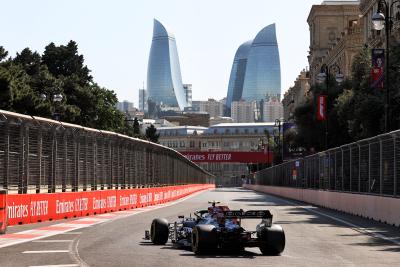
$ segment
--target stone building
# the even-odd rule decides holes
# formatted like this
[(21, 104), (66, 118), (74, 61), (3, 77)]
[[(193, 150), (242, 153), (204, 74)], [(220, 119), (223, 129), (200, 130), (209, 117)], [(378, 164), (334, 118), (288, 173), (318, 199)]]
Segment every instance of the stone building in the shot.
[(310, 83), (310, 78), (308, 70), (302, 70), (294, 83), (294, 86), (290, 88), (284, 95), (282, 102), (283, 106), (283, 116), (285, 121), (292, 121), (295, 109), (300, 105), (304, 103), (309, 95)]
[[(363, 22), (360, 18), (359, 1), (325, 1), (320, 5), (313, 5), (307, 20), (310, 28), (310, 49), (308, 58), (310, 69), (310, 76), (311, 84), (316, 83), (316, 76), (320, 73), (323, 66), (333, 66), (337, 64), (340, 68), (341, 72), (347, 77), (351, 75), (351, 65), (354, 57), (364, 44), (363, 39)], [(337, 72), (336, 68), (334, 71)]]
[[(363, 26), (363, 42), (371, 48), (385, 48), (385, 31), (377, 31), (373, 29), (372, 24), (372, 16), (377, 12), (378, 6), (379, 1), (375, 0), (360, 0), (360, 11), (362, 16)], [(400, 18), (400, 10), (395, 4), (392, 11), (392, 14), (394, 21), (392, 32), (392, 37), (391, 42), (392, 40), (391, 46), (394, 43), (400, 44), (400, 20), (397, 20), (397, 18)], [(393, 0), (386, 0), (389, 6), (393, 3)]]

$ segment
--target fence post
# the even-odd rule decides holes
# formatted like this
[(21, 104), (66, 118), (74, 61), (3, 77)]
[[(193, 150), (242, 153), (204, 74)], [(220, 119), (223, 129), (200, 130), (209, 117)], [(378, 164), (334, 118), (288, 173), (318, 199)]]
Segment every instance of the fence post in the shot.
[(10, 143), (9, 123), (9, 122), (8, 118), (7, 120), (6, 118), (5, 127), (5, 133), (6, 133), (4, 137), (5, 139), (5, 159), (4, 163), (5, 171), (5, 177), (3, 187), (4, 189), (8, 189), (8, 183), (10, 175), (9, 165), (10, 165), (9, 149)]
[(349, 191), (352, 192), (352, 168), (353, 170), (352, 166), (353, 162), (352, 157), (352, 145), (349, 146), (350, 152), (350, 168), (349, 183)]
[(379, 182), (380, 180), (379, 194), (382, 195), (382, 191), (383, 185), (382, 186), (383, 178), (383, 154), (382, 141), (383, 140), (379, 139), (380, 153), (380, 173)]
[(397, 194), (397, 172), (396, 155), (396, 135), (394, 135), (393, 140), (393, 160), (394, 160), (393, 164), (394, 172), (393, 171), (394, 179), (394, 191), (393, 193), (395, 197)]
[(341, 189), (339, 190), (343, 191), (344, 189), (344, 154), (343, 149), (341, 146), (341, 151), (342, 155), (341, 158), (342, 162), (341, 167), (341, 180), (342, 178), (341, 185)]
[(361, 147), (359, 143), (357, 143), (359, 150), (359, 154), (358, 169), (358, 192), (361, 192)]

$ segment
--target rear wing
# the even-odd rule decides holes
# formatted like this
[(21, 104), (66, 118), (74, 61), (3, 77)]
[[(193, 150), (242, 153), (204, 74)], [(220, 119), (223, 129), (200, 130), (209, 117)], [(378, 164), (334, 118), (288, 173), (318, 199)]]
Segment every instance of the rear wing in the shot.
[(270, 219), (272, 220), (273, 215), (271, 214), (269, 210), (251, 210), (247, 211), (239, 210), (232, 210), (228, 211), (224, 211), (224, 217), (228, 219)]

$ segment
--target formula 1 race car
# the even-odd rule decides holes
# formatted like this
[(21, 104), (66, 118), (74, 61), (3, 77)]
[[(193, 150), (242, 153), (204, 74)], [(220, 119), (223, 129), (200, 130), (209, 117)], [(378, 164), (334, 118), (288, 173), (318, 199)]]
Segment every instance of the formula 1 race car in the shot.
[[(244, 250), (245, 247), (258, 247), (263, 255), (278, 255), (283, 252), (285, 245), (285, 235), (281, 226), (272, 224), (272, 220), (273, 216), (269, 210), (252, 210), (248, 211), (238, 210), (231, 210), (226, 206), (216, 206), (219, 202), (212, 201), (212, 206), (205, 210), (201, 210), (194, 212), (195, 218), (190, 217), (179, 216), (180, 221), (169, 223), (165, 218), (157, 218), (152, 221), (151, 230), (145, 232), (145, 239), (150, 240), (157, 245), (165, 245), (169, 238), (173, 244), (185, 247), (190, 247), (195, 254), (205, 254), (220, 249), (238, 252)], [(261, 221), (256, 227), (256, 231), (247, 231), (241, 225), (242, 219), (261, 219)]]

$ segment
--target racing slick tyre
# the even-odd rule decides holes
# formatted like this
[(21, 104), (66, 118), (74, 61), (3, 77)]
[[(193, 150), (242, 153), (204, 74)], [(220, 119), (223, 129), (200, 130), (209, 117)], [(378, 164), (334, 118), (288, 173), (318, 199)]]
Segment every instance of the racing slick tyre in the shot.
[(280, 255), (283, 251), (285, 247), (285, 234), (283, 228), (279, 225), (273, 225), (270, 227), (264, 228), (261, 232), (260, 237), (261, 241), (260, 250), (261, 251), (263, 255)]
[(159, 245), (163, 245), (168, 242), (169, 232), (169, 227), (168, 222), (166, 219), (162, 218), (157, 218), (152, 221), (150, 233), (151, 233), (151, 240), (154, 244)]
[(192, 235), (192, 250), (195, 254), (199, 255), (200, 254), (204, 254), (208, 252), (210, 252), (216, 249), (218, 245), (218, 241), (217, 236), (216, 227), (212, 225), (198, 225), (193, 228)]

